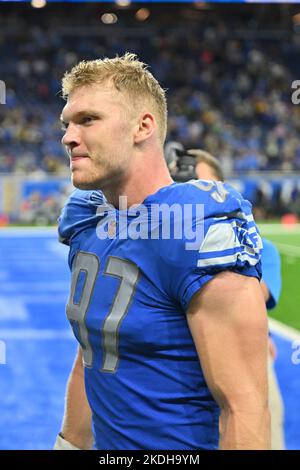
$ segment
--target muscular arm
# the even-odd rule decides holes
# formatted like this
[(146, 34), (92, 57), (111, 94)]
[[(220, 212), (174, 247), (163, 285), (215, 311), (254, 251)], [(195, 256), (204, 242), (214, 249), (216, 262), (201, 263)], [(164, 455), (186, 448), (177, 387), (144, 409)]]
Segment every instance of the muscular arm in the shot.
[(220, 422), (220, 449), (269, 449), (270, 443), (270, 420), (268, 408), (267, 387), (267, 346), (268, 334), (267, 319), (264, 300), (261, 288), (257, 279), (229, 272), (224, 272), (219, 274), (194, 295), (190, 303), (187, 316), (189, 327), (194, 340), (201, 364), (208, 386), (221, 409)]
[(91, 411), (87, 399), (85, 391), (83, 365), (81, 348), (79, 348), (68, 382), (66, 395), (65, 411), (62, 428), (62, 433), (65, 439), (80, 449), (91, 449), (93, 444), (93, 438), (91, 428)]

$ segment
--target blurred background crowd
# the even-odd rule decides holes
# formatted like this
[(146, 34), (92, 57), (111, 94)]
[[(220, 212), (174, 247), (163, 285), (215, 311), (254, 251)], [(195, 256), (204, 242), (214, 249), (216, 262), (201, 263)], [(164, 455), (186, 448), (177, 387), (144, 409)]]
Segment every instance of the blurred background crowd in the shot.
[[(295, 177), (300, 170), (300, 107), (291, 102), (291, 83), (300, 77), (300, 15), (293, 5), (210, 5), (199, 3), (186, 5), (182, 4), (165, 7), (161, 5), (150, 6), (130, 5), (126, 8), (110, 5), (74, 4), (65, 15), (66, 6), (58, 4), (34, 11), (29, 5), (0, 7), (0, 79), (6, 83), (6, 105), (0, 105), (0, 175), (26, 175), (32, 179), (68, 178), (68, 160), (60, 143), (62, 132), (60, 128), (59, 117), (63, 104), (60, 94), (60, 82), (64, 73), (80, 60), (119, 55), (127, 51), (134, 52), (149, 65), (152, 72), (167, 91), (169, 107), (169, 121), (167, 141), (181, 142), (186, 148), (199, 148), (207, 150), (219, 159), (227, 178), (244, 178), (252, 175), (258, 180), (268, 181), (272, 175)], [(300, 185), (297, 178), (289, 192), (288, 208), (284, 206), (287, 191), (270, 183), (267, 191), (265, 183), (256, 187), (256, 201), (266, 209), (263, 217), (281, 215), (294, 204), (296, 214), (300, 195)], [(65, 180), (60, 191), (52, 194), (32, 192), (22, 205), (23, 215), (10, 210), (10, 219), (22, 219), (27, 207), (37, 206), (37, 196), (47, 202), (48, 197), (56, 199), (55, 208), (66, 186)], [(2, 213), (6, 213), (7, 201)]]

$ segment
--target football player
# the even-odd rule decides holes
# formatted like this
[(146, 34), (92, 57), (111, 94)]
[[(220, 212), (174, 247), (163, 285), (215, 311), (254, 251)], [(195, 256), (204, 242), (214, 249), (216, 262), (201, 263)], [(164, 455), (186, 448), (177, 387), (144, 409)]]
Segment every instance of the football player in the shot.
[(97, 449), (268, 449), (270, 444), (270, 420), (267, 401), (267, 322), (264, 301), (259, 282), (261, 241), (251, 213), (251, 205), (228, 185), (216, 182), (195, 181), (179, 184), (172, 182), (164, 159), (163, 146), (166, 134), (167, 108), (164, 90), (135, 55), (127, 53), (121, 58), (79, 62), (63, 79), (63, 93), (67, 101), (61, 116), (65, 131), (62, 141), (70, 157), (72, 180), (77, 189), (64, 208), (58, 229), (61, 239), (70, 246), (69, 263), (73, 275), (67, 314), (79, 344), (79, 351), (68, 383), (66, 409), (62, 429), (55, 445), (57, 449), (91, 448), (94, 438)]

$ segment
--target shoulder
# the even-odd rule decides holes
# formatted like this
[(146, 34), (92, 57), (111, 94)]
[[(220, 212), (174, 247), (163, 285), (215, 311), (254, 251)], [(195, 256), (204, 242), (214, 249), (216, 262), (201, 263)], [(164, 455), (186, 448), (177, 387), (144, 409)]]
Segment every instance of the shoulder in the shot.
[[(159, 254), (162, 260), (162, 275), (169, 293), (180, 300), (182, 307), (186, 309), (192, 297), (200, 288), (217, 274), (223, 271), (231, 271), (245, 276), (261, 278), (261, 268), (260, 261), (262, 246), (262, 242), (251, 212), (252, 206), (242, 195), (229, 185), (218, 182), (200, 180), (181, 184), (171, 185), (167, 191), (160, 195), (159, 202), (166, 203), (168, 209), (173, 206), (175, 213), (172, 226), (174, 235), (171, 239), (164, 239), (160, 241)], [(168, 220), (164, 211), (163, 223)]]
[(177, 203), (182, 205), (187, 204), (203, 204), (207, 216), (224, 212), (226, 213), (242, 209), (247, 213), (251, 214), (252, 207), (249, 201), (245, 200), (241, 194), (228, 184), (220, 181), (204, 180), (192, 180), (185, 183), (175, 183), (163, 189), (161, 193), (161, 199), (170, 203)]
[(101, 191), (85, 191), (76, 189), (71, 194), (61, 212), (61, 214), (58, 220), (58, 228), (59, 238), (62, 243), (69, 245), (72, 238), (83, 229), (87, 228), (97, 221), (97, 208), (102, 205), (105, 201), (104, 197)]
[[(171, 185), (166, 193), (161, 195), (162, 201), (175, 208), (177, 203), (180, 209), (174, 218), (174, 227), (178, 229), (178, 218), (181, 217), (183, 229), (181, 235), (170, 246), (170, 257), (176, 257), (178, 262), (182, 264), (188, 259), (193, 260), (193, 266), (206, 269), (222, 266), (226, 267), (247, 265), (254, 266), (259, 262), (262, 244), (260, 236), (252, 215), (252, 208), (251, 203), (243, 198), (241, 194), (228, 184), (220, 182), (201, 180), (193, 180), (187, 183)], [(165, 253), (169, 252), (168, 248)]]
[[(228, 184), (216, 181), (200, 180), (192, 180), (186, 183), (171, 185), (161, 196), (159, 202), (166, 203), (166, 207), (173, 208), (175, 213), (178, 208), (177, 214), (182, 215), (184, 222), (191, 222), (193, 226), (197, 226), (203, 229), (205, 234), (210, 230), (214, 232), (223, 233), (223, 238), (228, 233), (230, 228), (242, 233), (242, 229), (247, 230), (250, 236), (258, 233), (252, 214), (252, 205), (248, 200), (244, 199), (241, 194)], [(210, 229), (211, 226), (216, 226), (214, 229)]]

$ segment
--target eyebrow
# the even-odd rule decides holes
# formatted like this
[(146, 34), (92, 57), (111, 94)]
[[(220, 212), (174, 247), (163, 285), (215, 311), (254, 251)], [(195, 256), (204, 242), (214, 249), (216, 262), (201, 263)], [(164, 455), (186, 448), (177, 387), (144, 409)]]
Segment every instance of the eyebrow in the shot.
[[(96, 118), (101, 116), (102, 115), (98, 112), (94, 110), (88, 110), (87, 108), (87, 110), (76, 112), (72, 117), (73, 121), (75, 118), (75, 120), (79, 118), (86, 117), (84, 116), (96, 117)], [(62, 124), (66, 124), (69, 122), (65, 120), (64, 119), (62, 113), (60, 116), (60, 120)]]

